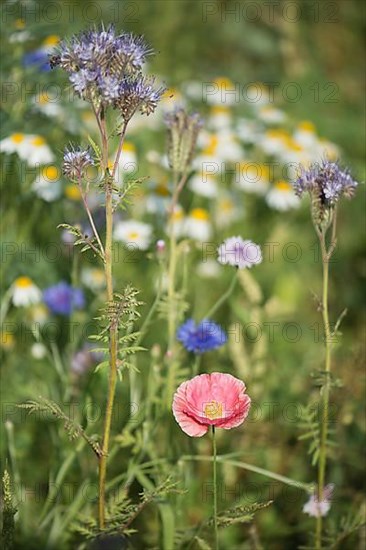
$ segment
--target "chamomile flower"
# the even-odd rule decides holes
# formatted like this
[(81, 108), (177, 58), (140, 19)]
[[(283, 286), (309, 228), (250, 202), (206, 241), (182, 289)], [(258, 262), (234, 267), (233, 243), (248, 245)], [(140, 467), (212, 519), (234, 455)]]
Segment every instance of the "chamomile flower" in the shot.
[(222, 105), (218, 105), (211, 108), (208, 119), (208, 126), (215, 130), (219, 130), (229, 128), (231, 124), (232, 120), (231, 112), (229, 108)]
[(52, 165), (42, 168), (40, 172), (35, 180), (32, 185), (32, 189), (36, 194), (37, 196), (41, 198), (47, 202), (51, 202), (58, 199), (61, 195), (61, 183), (60, 179), (61, 173), (59, 169), (53, 165)]
[(265, 105), (260, 108), (258, 112), (258, 118), (266, 124), (269, 125), (277, 125), (283, 123), (286, 119), (286, 114), (281, 110), (274, 107), (270, 105)]
[(21, 159), (25, 160), (28, 150), (28, 145), (27, 147), (29, 136), (20, 132), (18, 133), (14, 133), (0, 141), (0, 151), (7, 154), (11, 154), (16, 153)]
[(255, 144), (260, 142), (262, 133), (261, 126), (257, 121), (245, 118), (238, 118), (236, 125), (236, 133), (242, 142), (246, 144)]
[(270, 102), (270, 96), (268, 88), (266, 85), (260, 82), (249, 85), (244, 91), (245, 92), (243, 95), (246, 102), (255, 108), (259, 108), (266, 105)]
[(239, 161), (243, 156), (243, 151), (241, 146), (235, 134), (231, 129), (225, 129), (220, 131), (217, 135), (218, 139), (217, 143), (216, 154), (222, 161), (233, 162)]
[(194, 174), (190, 180), (188, 186), (190, 190), (197, 194), (208, 198), (212, 198), (216, 197), (218, 193), (218, 189), (217, 184), (215, 177), (211, 174), (202, 171)]
[(285, 149), (287, 144), (290, 137), (289, 133), (285, 130), (281, 129), (270, 129), (265, 132), (261, 139), (259, 143), (260, 146), (266, 154), (271, 155), (277, 155), (282, 153)]
[(94, 267), (92, 268), (83, 268), (81, 272), (81, 281), (86, 287), (95, 292), (97, 292), (105, 288), (106, 284), (104, 270), (99, 268)]
[(199, 171), (202, 170), (207, 171), (208, 167), (212, 173), (218, 173), (224, 168), (222, 159), (219, 155), (218, 149), (219, 141), (217, 134), (212, 134), (207, 138), (207, 143), (197, 156), (193, 159), (193, 168)]
[(307, 149), (315, 147), (318, 140), (315, 126), (312, 122), (308, 121), (304, 121), (299, 123), (294, 133), (293, 137), (296, 142), (301, 146)]
[(32, 102), (35, 110), (51, 118), (60, 116), (64, 113), (63, 109), (58, 98), (54, 97), (44, 92), (37, 95), (32, 98)]
[(74, 184), (67, 184), (64, 191), (66, 198), (72, 201), (76, 202), (81, 200), (81, 193), (79, 188), (78, 185)]
[(154, 185), (151, 189), (151, 193), (147, 196), (145, 206), (147, 212), (151, 214), (159, 214), (163, 215), (166, 211), (168, 207), (169, 203), (171, 199), (171, 194), (169, 189), (166, 183), (160, 183)]
[(237, 188), (248, 192), (263, 195), (267, 190), (269, 186), (269, 168), (267, 165), (251, 162), (245, 162), (236, 164), (236, 170), (234, 182)]
[(21, 159), (26, 161), (29, 166), (35, 166), (49, 164), (54, 161), (54, 155), (43, 137), (38, 135), (26, 135), (25, 138), (23, 147), (19, 149), (18, 153)]
[(275, 184), (268, 193), (266, 197), (266, 201), (269, 206), (274, 209), (281, 211), (285, 211), (290, 209), (299, 207), (300, 203), (300, 199), (296, 195), (292, 184), (286, 181), (282, 180), (275, 183)]
[(17, 307), (27, 307), (40, 302), (42, 297), (42, 293), (40, 289), (36, 286), (30, 278), (26, 276), (21, 276), (15, 280), (12, 286), (12, 300), (13, 304)]
[(134, 144), (130, 142), (125, 142), (123, 145), (119, 161), (119, 165), (122, 171), (129, 174), (137, 171), (137, 159), (136, 148)]
[(210, 222), (210, 218), (208, 213), (206, 209), (200, 208), (194, 208), (189, 214), (186, 219), (184, 223), (184, 234), (188, 237), (195, 240), (201, 241), (205, 241), (209, 240), (212, 234), (212, 228)]
[(139, 221), (135, 220), (129, 220), (125, 221), (121, 221), (117, 222), (115, 227), (114, 234), (114, 238), (118, 241), (120, 241), (137, 248), (137, 249), (144, 250), (148, 249), (151, 241), (152, 235), (152, 227), (149, 225)]
[(179, 238), (183, 236), (185, 225), (185, 214), (183, 208), (178, 204), (174, 207), (174, 212), (170, 215), (167, 226), (166, 231), (168, 235), (172, 231), (176, 238)]
[(229, 226), (241, 217), (242, 217), (242, 211), (238, 204), (234, 199), (229, 193), (225, 193), (218, 198), (215, 205), (215, 222), (217, 227), (221, 229)]
[(234, 83), (230, 79), (226, 77), (217, 77), (212, 83), (208, 83), (209, 85), (203, 88), (203, 98), (211, 105), (230, 105), (234, 104), (237, 100), (238, 90)]

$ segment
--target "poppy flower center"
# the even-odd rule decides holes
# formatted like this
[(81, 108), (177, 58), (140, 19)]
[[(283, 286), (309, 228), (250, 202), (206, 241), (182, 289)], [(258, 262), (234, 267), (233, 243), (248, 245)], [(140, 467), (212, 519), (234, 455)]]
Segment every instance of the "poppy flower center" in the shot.
[(223, 414), (223, 404), (218, 402), (214, 400), (205, 404), (204, 409), (204, 413), (207, 418), (211, 420), (218, 419), (216, 418), (221, 418)]

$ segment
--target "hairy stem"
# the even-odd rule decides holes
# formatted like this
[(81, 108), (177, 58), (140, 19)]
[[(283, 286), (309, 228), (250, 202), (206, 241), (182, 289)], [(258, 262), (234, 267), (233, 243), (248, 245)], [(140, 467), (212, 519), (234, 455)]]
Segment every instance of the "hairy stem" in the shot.
[(215, 427), (216, 426), (212, 425), (212, 429), (213, 451), (213, 507), (214, 521), (215, 543), (215, 550), (219, 550), (218, 532), (217, 511), (217, 457), (216, 440)]
[[(329, 382), (329, 378), (331, 370), (331, 333), (329, 321), (328, 302), (329, 263), (335, 244), (335, 226), (333, 225), (331, 248), (327, 251), (325, 236), (322, 232), (319, 237), (322, 255), (323, 275), (322, 308), (322, 314), (325, 337), (325, 365), (326, 381), (322, 391), (322, 395), (323, 399), (321, 421), (319, 458), (318, 469), (318, 501), (323, 500), (327, 454), (328, 417), (329, 405), (329, 395), (330, 391)], [(316, 549), (320, 550), (322, 546), (322, 517), (320, 513), (316, 519), (316, 528), (315, 535)], [(335, 218), (333, 223), (335, 224)]]
[[(100, 530), (105, 527), (105, 492), (107, 465), (110, 435), (113, 407), (117, 378), (117, 356), (118, 328), (115, 323), (111, 323), (109, 330), (109, 370), (108, 393), (103, 432), (102, 451), (99, 461), (99, 488), (98, 517)], [(105, 260), (105, 272), (108, 302), (113, 302), (113, 260), (112, 256), (113, 252), (113, 217), (112, 180), (109, 173), (108, 166), (108, 144), (105, 120), (102, 115), (99, 120), (99, 125), (101, 130), (102, 148), (102, 166), (105, 175), (106, 219)]]

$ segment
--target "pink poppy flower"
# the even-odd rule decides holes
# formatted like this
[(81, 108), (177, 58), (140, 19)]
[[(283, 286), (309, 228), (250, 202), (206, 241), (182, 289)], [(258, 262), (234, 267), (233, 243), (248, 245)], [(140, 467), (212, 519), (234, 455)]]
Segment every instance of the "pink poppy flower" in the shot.
[(174, 417), (184, 432), (193, 437), (200, 437), (207, 433), (210, 426), (229, 429), (239, 426), (244, 421), (248, 414), (251, 401), (250, 397), (245, 393), (245, 383), (229, 374), (217, 373), (199, 375), (181, 384), (175, 393), (172, 406)]

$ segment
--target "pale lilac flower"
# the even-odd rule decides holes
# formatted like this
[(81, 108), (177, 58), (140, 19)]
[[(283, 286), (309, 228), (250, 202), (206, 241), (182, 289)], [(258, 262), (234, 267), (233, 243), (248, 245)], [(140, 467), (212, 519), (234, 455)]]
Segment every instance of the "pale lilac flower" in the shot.
[(307, 514), (312, 517), (319, 517), (327, 515), (330, 509), (331, 505), (331, 501), (332, 495), (334, 488), (334, 484), (329, 484), (325, 486), (323, 493), (323, 498), (319, 502), (316, 492), (311, 495), (308, 501), (303, 507), (303, 512)]
[(253, 265), (261, 263), (262, 259), (262, 254), (260, 246), (249, 240), (244, 240), (239, 236), (231, 237), (225, 240), (218, 248), (218, 261), (222, 264), (227, 264), (238, 267), (240, 269), (249, 268)]
[(78, 148), (74, 148), (71, 146), (65, 149), (64, 157), (63, 162), (63, 174), (72, 180), (76, 181), (82, 178), (85, 174), (85, 170), (90, 166), (95, 164), (91, 154), (91, 150), (89, 148), (85, 149)]

